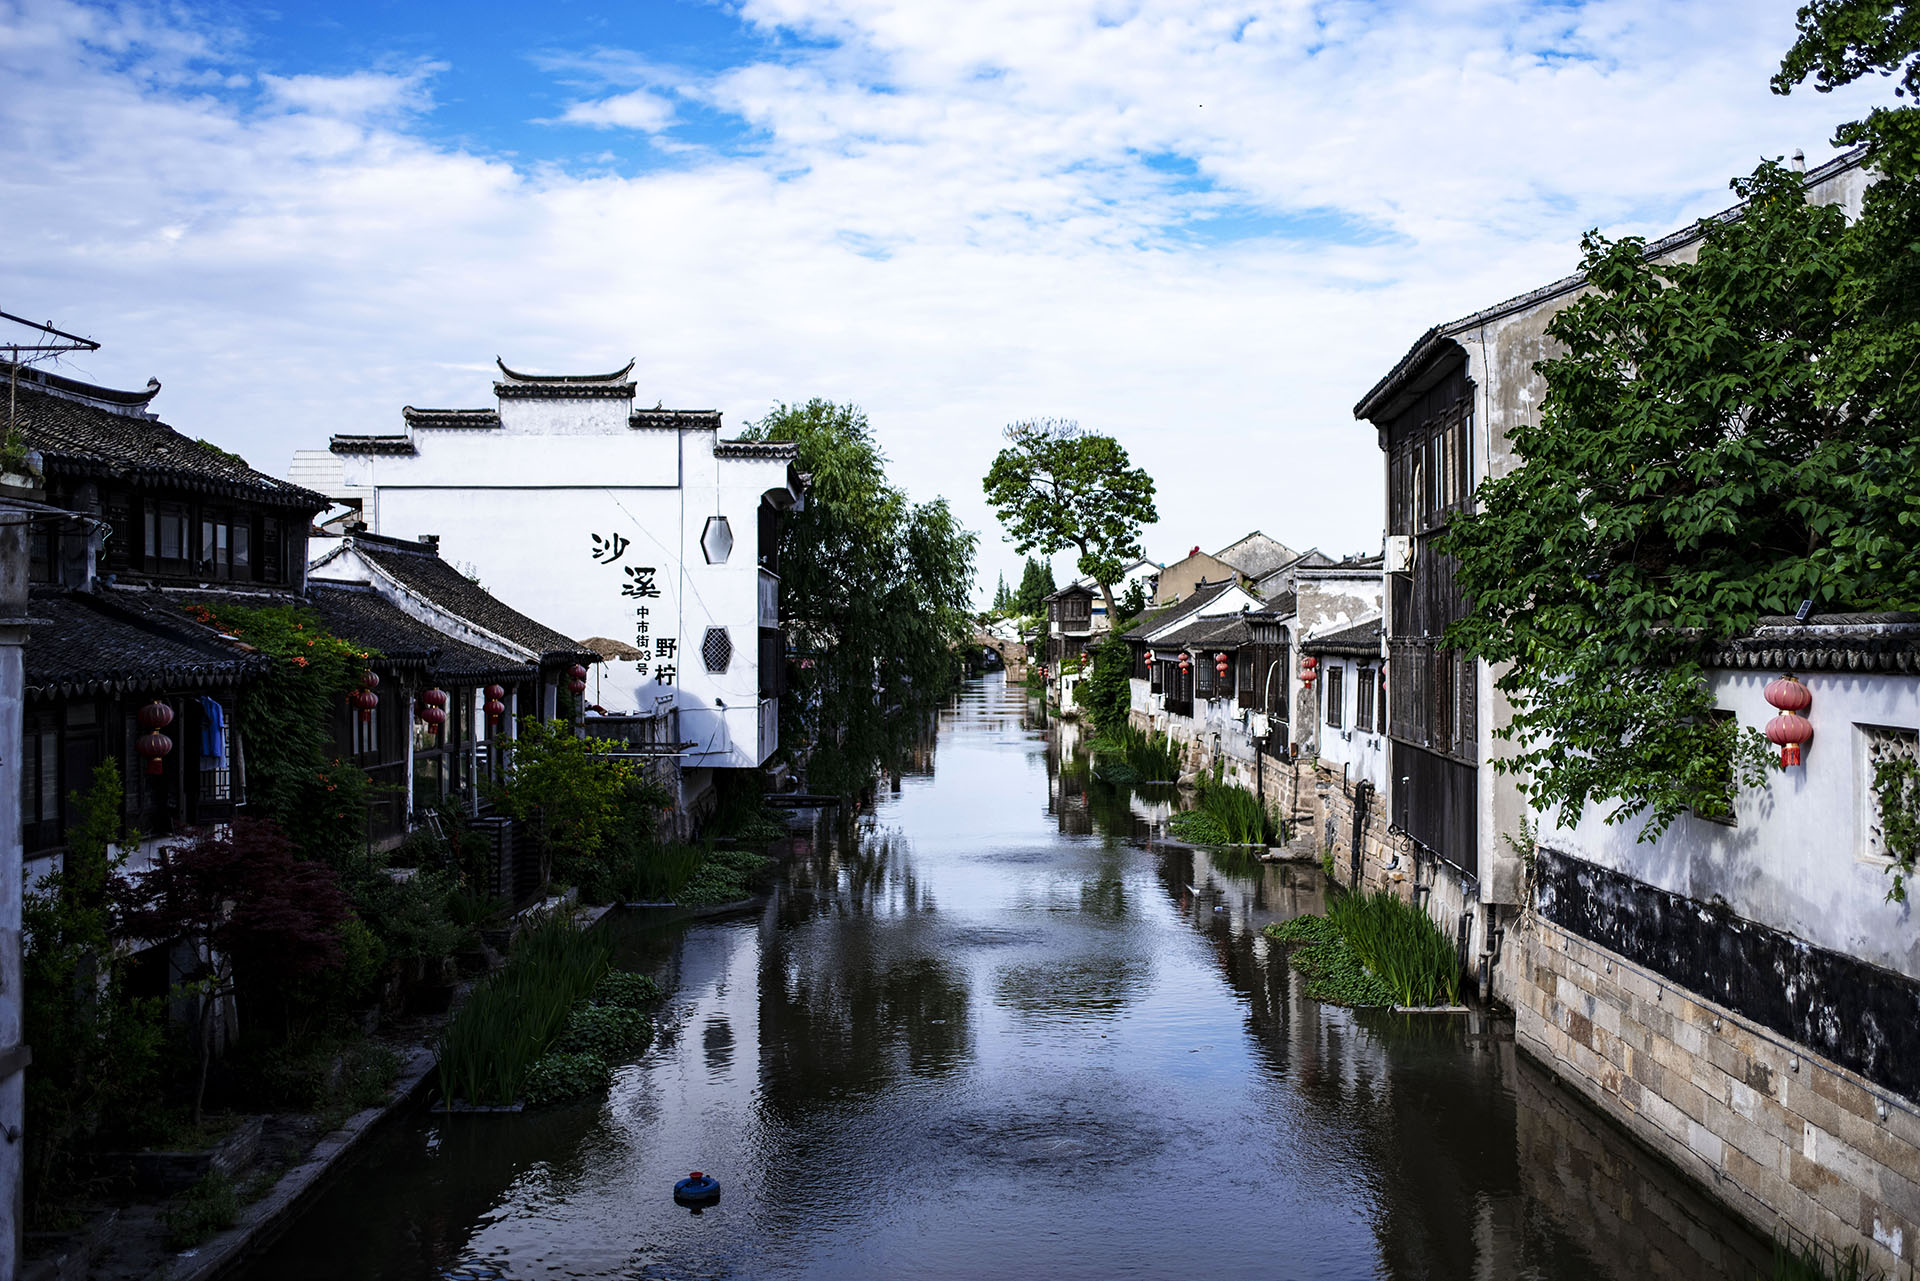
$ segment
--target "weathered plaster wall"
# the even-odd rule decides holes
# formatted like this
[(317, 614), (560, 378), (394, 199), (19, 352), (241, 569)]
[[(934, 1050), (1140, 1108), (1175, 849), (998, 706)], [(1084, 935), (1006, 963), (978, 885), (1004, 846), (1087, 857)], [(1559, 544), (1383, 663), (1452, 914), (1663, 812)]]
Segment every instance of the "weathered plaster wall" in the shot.
[[(1737, 793), (1732, 826), (1684, 815), (1654, 842), (1638, 841), (1639, 821), (1607, 824), (1601, 807), (1592, 807), (1568, 830), (1542, 816), (1537, 834), (1542, 844), (1666, 890), (1704, 901), (1723, 900), (1735, 915), (1911, 977), (1920, 978), (1920, 936), (1911, 905), (1885, 901), (1890, 882), (1884, 861), (1868, 857), (1866, 822), (1872, 803), (1864, 726), (1920, 729), (1920, 678), (1888, 674), (1808, 672), (1800, 675), (1814, 699), (1808, 714), (1816, 732), (1799, 768), (1771, 771), (1766, 788)], [(1733, 712), (1741, 726), (1760, 728), (1775, 714), (1762, 692), (1776, 671), (1716, 672), (1716, 703)]]
[[(1386, 790), (1389, 772), (1387, 742), (1385, 734), (1355, 729), (1360, 667), (1358, 660), (1338, 656), (1320, 655), (1321, 675), (1317, 687), (1324, 691), (1330, 689), (1325, 673), (1333, 667), (1341, 668), (1342, 706), (1340, 727), (1327, 724), (1323, 696), (1317, 745), (1320, 764), (1343, 774), (1350, 782), (1367, 781), (1383, 796)], [(1376, 709), (1379, 701), (1377, 663), (1368, 666), (1369, 680), (1374, 681)]]

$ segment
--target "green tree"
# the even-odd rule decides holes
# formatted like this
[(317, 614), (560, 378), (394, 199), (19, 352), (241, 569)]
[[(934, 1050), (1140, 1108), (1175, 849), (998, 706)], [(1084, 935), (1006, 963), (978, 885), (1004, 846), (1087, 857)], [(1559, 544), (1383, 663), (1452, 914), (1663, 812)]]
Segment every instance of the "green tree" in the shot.
[(1003, 616), (1012, 607), (1013, 597), (1006, 583), (1003, 571), (998, 576), (997, 586), (992, 603), (992, 613)]
[(507, 765), (499, 781), (485, 781), (484, 790), (500, 811), (518, 822), (539, 821), (549, 860), (548, 873), (576, 884), (598, 864), (617, 825), (626, 817), (625, 802), (633, 780), (630, 765), (606, 754), (613, 744), (579, 735), (568, 721), (522, 718), (516, 737), (499, 744)]
[(43, 1208), (72, 1191), (90, 1146), (136, 1135), (152, 1113), (163, 1033), (158, 1001), (134, 999), (126, 990), (123, 958), (113, 946), (109, 888), (137, 840), (122, 824), (122, 780), (118, 765), (109, 760), (96, 767), (89, 788), (75, 797), (79, 820), (70, 827), (64, 868), (40, 880), (22, 900), (22, 965), (25, 1035), (35, 1060), (26, 1077), (26, 1145), (30, 1219), (38, 1218)]
[(1150, 602), (1150, 598), (1143, 579), (1135, 578), (1121, 596), (1119, 604), (1119, 615), (1113, 627), (1116, 633), (1126, 630), (1133, 620), (1145, 612)]
[[(1871, 75), (1897, 79), (1895, 95), (1905, 99), (1920, 99), (1920, 14), (1902, 0), (1810, 0), (1797, 11), (1797, 37), (1772, 80), (1773, 91), (1784, 96), (1811, 77), (1818, 92), (1826, 93)], [(1875, 163), (1885, 175), (1899, 179), (1914, 177), (1916, 153), (1920, 151), (1920, 120), (1912, 107), (1876, 108), (1867, 117), (1844, 124), (1836, 131), (1835, 142), (1842, 145), (1867, 144), (1873, 149)]]
[[(1564, 352), (1537, 365), (1548, 386), (1539, 421), (1515, 426), (1511, 443), (1526, 464), (1479, 487), (1475, 513), (1455, 517), (1438, 550), (1455, 557), (1472, 615), (1448, 630), (1449, 642), (1505, 667), (1497, 683), (1514, 703), (1512, 769), (1537, 806), (1556, 805), (1567, 823), (1590, 801), (1613, 798), (1610, 822), (1642, 814), (1642, 838), (1654, 836), (1684, 809), (1723, 809), (1729, 778), (1750, 786), (1763, 781), (1768, 757), (1761, 736), (1714, 714), (1706, 655), (1766, 613), (1791, 613), (1803, 598), (1829, 610), (1911, 607), (1920, 601), (1920, 558), (1911, 554), (1920, 483), (1910, 359), (1890, 368), (1889, 353), (1919, 351), (1912, 342), (1914, 238), (1889, 246), (1893, 228), (1911, 228), (1910, 195), (1887, 200), (1877, 186), (1860, 224), (1849, 226), (1840, 208), (1808, 204), (1799, 175), (1768, 163), (1733, 185), (1747, 203), (1741, 219), (1707, 225), (1696, 263), (1652, 263), (1641, 241), (1586, 237), (1583, 269), (1593, 288), (1557, 314), (1547, 330)], [(1874, 257), (1894, 252), (1904, 280)]]
[(1082, 697), (1094, 727), (1104, 733), (1123, 727), (1127, 722), (1131, 705), (1132, 649), (1115, 633), (1092, 651), (1092, 671), (1075, 691), (1077, 697)]
[(801, 406), (780, 404), (746, 432), (748, 440), (797, 442), (800, 469), (811, 474), (808, 502), (780, 531), (782, 617), (789, 620), (793, 658), (788, 696), (781, 700), (783, 752), (805, 763), (810, 783), (821, 790), (849, 793), (864, 789), (883, 766), (895, 760), (955, 681), (954, 653), (971, 635), (970, 597), (976, 536), (959, 525), (943, 499), (914, 505), (886, 476), (885, 460), (863, 411), (816, 398)]
[(1158, 519), (1154, 501), (1154, 480), (1142, 469), (1132, 468), (1126, 451), (1113, 437), (1084, 432), (1076, 422), (1040, 418), (1014, 424), (1004, 429), (1008, 445), (999, 452), (984, 481), (987, 496), (1018, 551), (1049, 555), (1071, 548), (1077, 549), (1076, 571), (1099, 584), (1110, 619), (1117, 616), (1111, 588), (1129, 561), (1141, 556), (1140, 530)]
[(1043, 612), (1045, 598), (1056, 590), (1055, 581), (1050, 564), (1028, 556), (1019, 589), (1015, 598), (1017, 610), (1022, 617), (1031, 618), (1039, 616)]

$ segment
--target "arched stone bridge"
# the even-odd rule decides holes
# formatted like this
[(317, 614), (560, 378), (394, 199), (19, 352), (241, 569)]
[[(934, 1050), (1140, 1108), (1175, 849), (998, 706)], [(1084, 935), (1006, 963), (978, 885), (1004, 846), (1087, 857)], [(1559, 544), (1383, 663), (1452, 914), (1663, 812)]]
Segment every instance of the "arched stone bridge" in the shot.
[(983, 627), (976, 625), (973, 632), (973, 642), (977, 647), (990, 649), (999, 654), (1004, 664), (1010, 681), (1025, 681), (1027, 673), (1027, 648), (1024, 643), (1016, 641), (1006, 641), (994, 636)]

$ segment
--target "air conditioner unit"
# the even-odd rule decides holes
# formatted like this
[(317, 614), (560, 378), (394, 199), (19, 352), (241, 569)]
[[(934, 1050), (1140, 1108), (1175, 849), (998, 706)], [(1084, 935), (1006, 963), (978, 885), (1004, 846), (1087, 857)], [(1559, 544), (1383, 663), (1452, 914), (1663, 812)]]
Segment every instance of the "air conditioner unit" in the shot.
[(1390, 573), (1401, 573), (1411, 571), (1413, 562), (1413, 540), (1409, 535), (1388, 536), (1385, 540), (1384, 553), (1384, 570)]

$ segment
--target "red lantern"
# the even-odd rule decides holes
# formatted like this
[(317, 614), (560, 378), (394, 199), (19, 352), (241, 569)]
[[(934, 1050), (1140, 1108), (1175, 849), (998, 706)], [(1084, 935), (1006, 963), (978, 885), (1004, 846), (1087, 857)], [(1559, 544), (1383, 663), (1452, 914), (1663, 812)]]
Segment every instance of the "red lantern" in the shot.
[(1309, 688), (1313, 685), (1317, 675), (1318, 659), (1311, 655), (1306, 655), (1301, 660), (1301, 670), (1300, 674), (1303, 685)]
[(1151, 666), (1155, 660), (1154, 652), (1149, 647), (1144, 654), (1144, 660), (1147, 665)]
[(583, 680), (574, 680), (569, 683), (569, 688), (572, 694), (576, 696), (583, 695), (587, 687), (587, 683)]
[(419, 719), (433, 730), (436, 734), (442, 731), (448, 718), (448, 712), (440, 707), (428, 706), (422, 710)]
[(488, 700), (485, 705), (485, 711), (490, 720), (496, 722), (506, 713), (506, 707), (504, 699), (506, 692), (502, 686), (495, 684), (487, 687)]
[(1227, 655), (1223, 652), (1217, 652), (1215, 656), (1215, 666), (1217, 675), (1222, 678), (1226, 677), (1228, 670), (1228, 664)]
[(1179, 656), (1179, 665), (1183, 674), (1191, 671), (1191, 655), (1183, 650)]
[(362, 686), (369, 690), (377, 689), (380, 683), (380, 678), (377, 673), (369, 669), (363, 673), (361, 680)]
[(443, 709), (447, 708), (449, 704), (449, 697), (446, 692), (437, 688), (432, 688), (425, 691), (421, 696), (422, 703), (428, 708)]
[(579, 664), (575, 664), (570, 668), (569, 675), (575, 681), (580, 682), (584, 682), (588, 674), (587, 668)]
[(138, 724), (148, 732), (135, 742), (136, 752), (147, 760), (147, 773), (154, 775), (162, 774), (164, 768), (163, 759), (173, 748), (172, 739), (161, 731), (173, 721), (174, 713), (169, 704), (156, 700), (142, 708), (137, 715)]
[(379, 700), (378, 695), (365, 688), (351, 692), (348, 696), (348, 702), (360, 709), (360, 718), (363, 723), (369, 722), (373, 719), (374, 709), (378, 707)]
[(1766, 700), (1780, 711), (1764, 728), (1769, 741), (1781, 747), (1781, 764), (1783, 768), (1802, 765), (1802, 747), (1813, 738), (1813, 729), (1803, 712), (1811, 706), (1811, 693), (1794, 677), (1789, 675), (1768, 684), (1764, 692)]

